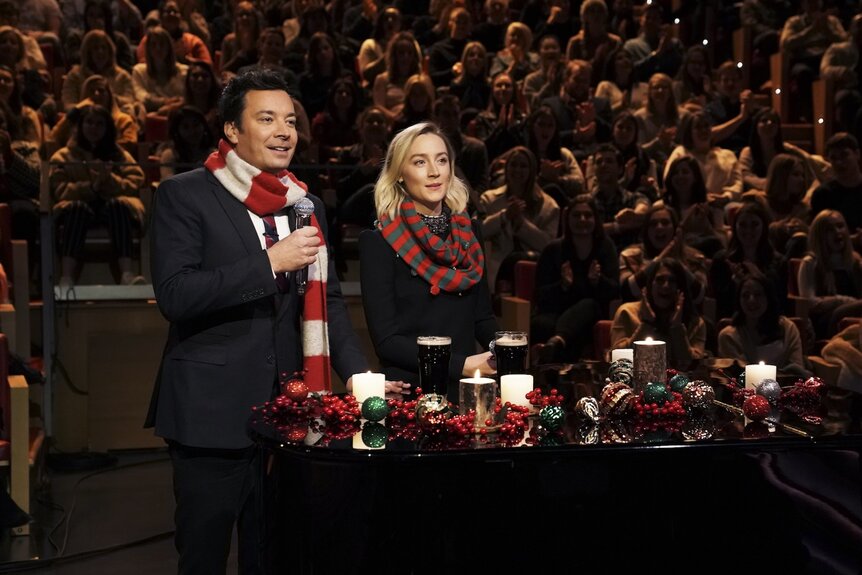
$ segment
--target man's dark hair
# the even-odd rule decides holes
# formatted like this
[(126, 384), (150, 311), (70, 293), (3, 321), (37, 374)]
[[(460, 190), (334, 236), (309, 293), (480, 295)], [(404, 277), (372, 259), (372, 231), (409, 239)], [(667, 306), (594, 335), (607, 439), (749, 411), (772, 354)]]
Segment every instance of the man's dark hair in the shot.
[(858, 140), (852, 134), (845, 132), (839, 132), (830, 137), (826, 143), (825, 148), (826, 155), (828, 156), (831, 151), (839, 149), (849, 149), (855, 151), (860, 150)]
[(594, 160), (599, 154), (608, 154), (614, 157), (617, 163), (620, 168), (624, 165), (623, 161), (623, 157), (620, 151), (617, 147), (610, 143), (606, 142), (598, 145), (593, 155)]
[(236, 76), (229, 81), (222, 92), (219, 102), (219, 113), (224, 123), (233, 123), (241, 129), (241, 119), (245, 106), (245, 95), (250, 91), (283, 91), (290, 94), (287, 82), (282, 75), (274, 71), (265, 69), (253, 69)]

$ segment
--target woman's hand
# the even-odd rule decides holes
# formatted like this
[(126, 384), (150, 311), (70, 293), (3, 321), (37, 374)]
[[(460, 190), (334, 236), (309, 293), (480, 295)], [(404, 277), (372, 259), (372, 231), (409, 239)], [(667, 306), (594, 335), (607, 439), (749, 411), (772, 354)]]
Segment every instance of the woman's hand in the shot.
[(562, 174), (564, 163), (562, 160), (553, 161), (546, 159), (541, 159), (540, 172), (541, 177), (551, 182), (558, 182)]
[(589, 283), (594, 287), (597, 285), (601, 276), (601, 268), (599, 263), (597, 260), (593, 260), (590, 264), (587, 276)]
[(569, 261), (565, 261), (561, 266), (561, 273), (560, 280), (562, 289), (567, 290), (573, 285), (574, 276), (571, 264)]
[(678, 295), (676, 303), (673, 314), (671, 318), (671, 325), (677, 325), (682, 323), (682, 315), (684, 307), (685, 299), (684, 293), (681, 290)]
[(521, 198), (509, 197), (506, 209), (506, 216), (515, 227), (519, 226), (522, 222), (524, 218), (524, 211), (526, 208), (526, 203)]
[(496, 368), (492, 365), (493, 359), (493, 353), (489, 351), (467, 357), (461, 374), (466, 377), (474, 377), (477, 370), (481, 376), (496, 375)]
[(651, 324), (655, 323), (656, 319), (656, 315), (649, 302), (647, 295), (647, 288), (641, 288), (641, 304), (638, 315), (642, 323)]
[(401, 381), (388, 381), (388, 379), (385, 383), (385, 392), (390, 393), (407, 394), (411, 393), (411, 384)]

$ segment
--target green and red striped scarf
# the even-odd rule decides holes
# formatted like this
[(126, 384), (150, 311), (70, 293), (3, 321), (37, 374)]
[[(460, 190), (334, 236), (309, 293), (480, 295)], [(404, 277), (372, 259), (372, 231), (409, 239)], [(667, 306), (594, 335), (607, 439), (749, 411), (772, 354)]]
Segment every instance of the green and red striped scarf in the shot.
[(417, 212), (413, 201), (405, 200), (400, 206), (400, 214), (393, 219), (384, 214), (378, 222), (378, 226), (386, 240), (403, 260), (420, 276), (430, 284), (430, 292), (436, 296), (442, 290), (448, 292), (459, 292), (469, 289), (480, 281), (484, 272), (484, 253), (472, 229), (470, 218), (463, 212), (453, 213), (450, 218), (450, 234), (446, 241), (431, 232)]

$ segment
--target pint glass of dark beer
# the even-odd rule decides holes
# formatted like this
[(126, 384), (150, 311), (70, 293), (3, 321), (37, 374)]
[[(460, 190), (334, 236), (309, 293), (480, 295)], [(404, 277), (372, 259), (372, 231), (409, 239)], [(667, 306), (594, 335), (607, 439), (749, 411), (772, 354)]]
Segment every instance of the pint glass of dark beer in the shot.
[(497, 375), (500, 376), (514, 374), (523, 374), (527, 373), (527, 362), (528, 340), (526, 332), (516, 331), (499, 331), (495, 333), (494, 348), (494, 353), (496, 361)]
[(419, 336), (417, 340), (418, 350), (419, 384), (424, 394), (435, 394), (445, 396), (447, 392), (448, 374), (451, 352), (451, 337), (445, 336)]

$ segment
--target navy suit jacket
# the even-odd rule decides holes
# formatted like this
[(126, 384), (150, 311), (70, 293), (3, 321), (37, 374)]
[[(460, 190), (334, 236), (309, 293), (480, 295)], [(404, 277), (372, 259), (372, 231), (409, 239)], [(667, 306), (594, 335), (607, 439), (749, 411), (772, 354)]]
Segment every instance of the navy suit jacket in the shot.
[[(253, 407), (273, 398), (278, 374), (302, 369), (300, 322), (301, 300), (294, 291), (279, 295), (269, 261), (245, 206), (235, 198), (204, 167), (163, 181), (157, 190), (152, 222), (152, 271), (157, 304), (171, 324), (147, 418), (146, 426), (154, 426), (157, 435), (189, 446), (230, 449), (244, 448), (252, 444), (245, 428)], [(343, 380), (368, 368), (350, 323), (331, 257), (328, 268), (327, 295), (328, 326), (332, 364)], [(326, 219), (320, 199), (308, 194), (315, 206), (315, 214), (326, 236)]]

